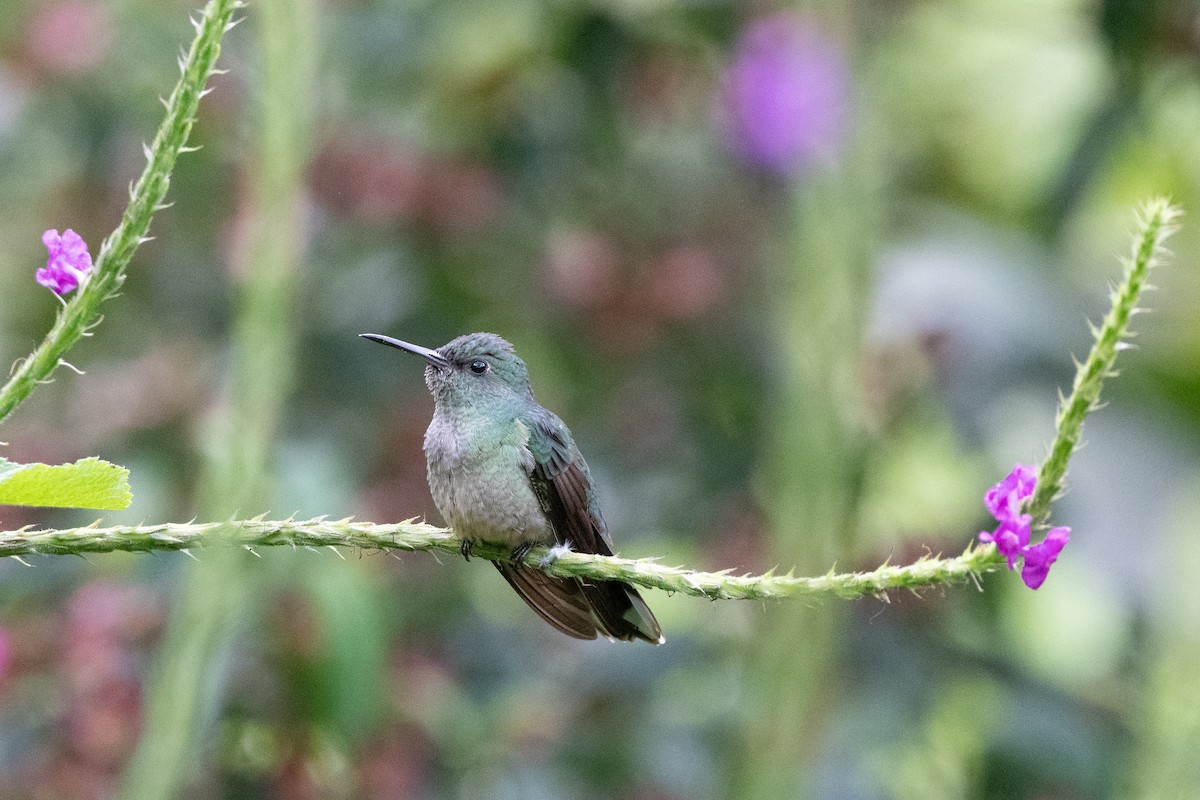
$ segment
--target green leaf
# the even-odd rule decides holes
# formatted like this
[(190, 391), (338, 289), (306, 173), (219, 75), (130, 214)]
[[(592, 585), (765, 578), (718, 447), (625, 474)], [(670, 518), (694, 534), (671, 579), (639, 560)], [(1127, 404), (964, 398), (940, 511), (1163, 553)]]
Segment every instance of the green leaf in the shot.
[(46, 506), (114, 510), (123, 510), (133, 501), (128, 480), (128, 470), (95, 457), (89, 457), (67, 465), (19, 464), (0, 458), (0, 505)]

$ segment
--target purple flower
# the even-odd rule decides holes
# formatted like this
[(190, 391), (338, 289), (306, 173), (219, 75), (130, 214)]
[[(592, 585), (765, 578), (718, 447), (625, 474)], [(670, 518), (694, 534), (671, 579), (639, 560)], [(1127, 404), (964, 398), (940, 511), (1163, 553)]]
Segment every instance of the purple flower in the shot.
[(836, 155), (844, 135), (848, 113), (849, 75), (843, 50), (813, 23), (795, 14), (779, 13), (750, 22), (739, 37), (728, 72), (725, 100), (730, 147), (747, 162), (787, 177), (814, 163), (832, 160)]
[(1027, 514), (1016, 517), (1002, 520), (998, 528), (992, 533), (982, 532), (978, 535), (982, 542), (995, 542), (998, 552), (1007, 557), (1009, 569), (1013, 569), (1017, 558), (1023, 555), (1024, 549), (1028, 546), (1030, 535), (1030, 525), (1031, 519)]
[(86, 244), (82, 238), (69, 228), (60, 236), (57, 229), (51, 229), (44, 232), (42, 240), (49, 252), (49, 256), (46, 267), (37, 270), (35, 277), (38, 283), (50, 289), (60, 296), (75, 289), (92, 268), (92, 261)]
[(1039, 544), (1025, 548), (1024, 555), (1024, 562), (1021, 574), (1022, 579), (1029, 588), (1037, 589), (1045, 580), (1051, 565), (1055, 563), (1059, 554), (1069, 539), (1070, 528), (1064, 527), (1058, 527), (1049, 531), (1045, 539)]
[(1030, 589), (1037, 589), (1045, 580), (1050, 568), (1069, 539), (1069, 527), (1060, 527), (1050, 530), (1042, 542), (1030, 546), (1031, 530), (1031, 516), (1020, 512), (1021, 503), (1033, 493), (1036, 483), (1036, 471), (1030, 466), (1016, 465), (1009, 475), (985, 493), (984, 504), (1000, 524), (993, 532), (981, 532), (978, 537), (982, 542), (995, 544), (998, 552), (1006, 557), (1009, 570), (1015, 569), (1017, 558), (1023, 559), (1021, 575), (1024, 582)]
[(1019, 510), (1020, 503), (1032, 494), (1036, 483), (1036, 472), (1033, 467), (1025, 465), (1016, 465), (1010, 474), (989, 490), (984, 497), (985, 507), (999, 520), (1016, 516)]

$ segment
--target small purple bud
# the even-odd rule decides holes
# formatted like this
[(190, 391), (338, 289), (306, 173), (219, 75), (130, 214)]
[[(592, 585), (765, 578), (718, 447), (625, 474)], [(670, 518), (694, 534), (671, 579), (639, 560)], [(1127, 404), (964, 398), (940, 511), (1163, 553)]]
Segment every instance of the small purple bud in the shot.
[(58, 229), (51, 229), (44, 232), (42, 240), (49, 252), (47, 266), (36, 271), (35, 278), (38, 283), (61, 295), (73, 291), (92, 269), (92, 260), (85, 241), (70, 228), (59, 235)]
[(841, 146), (847, 124), (850, 76), (845, 56), (837, 42), (818, 28), (816, 24), (795, 14), (777, 13), (751, 22), (740, 34), (728, 72), (725, 99), (727, 132), (731, 148), (747, 162), (783, 176), (791, 176), (812, 164), (834, 160)]

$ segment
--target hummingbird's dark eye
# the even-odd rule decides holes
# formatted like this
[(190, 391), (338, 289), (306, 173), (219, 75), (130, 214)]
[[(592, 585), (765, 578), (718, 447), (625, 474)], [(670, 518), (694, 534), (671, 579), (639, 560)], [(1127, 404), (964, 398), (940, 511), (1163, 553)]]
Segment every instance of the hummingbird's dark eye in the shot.
[(478, 375), (481, 375), (487, 371), (489, 365), (485, 360), (477, 359), (470, 363), (469, 367), (472, 372)]

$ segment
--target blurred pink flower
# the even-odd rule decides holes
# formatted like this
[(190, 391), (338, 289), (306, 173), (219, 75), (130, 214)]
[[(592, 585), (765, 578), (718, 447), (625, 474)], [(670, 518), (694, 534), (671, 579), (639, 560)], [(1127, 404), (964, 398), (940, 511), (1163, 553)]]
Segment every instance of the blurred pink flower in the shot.
[(316, 157), (311, 174), (314, 193), (319, 200), (330, 207), (335, 213), (356, 216), (373, 223), (387, 223), (410, 220), (416, 216), (421, 205), (430, 161), (418, 148), (399, 141), (347, 132), (332, 139)]
[(484, 165), (451, 157), (437, 157), (412, 144), (400, 140), (348, 132), (333, 139), (317, 156), (311, 174), (312, 187), (316, 199), (337, 213), (359, 217), (371, 223), (415, 222), (445, 234), (472, 233), (484, 227), (499, 213), (503, 200), (502, 191), (495, 173)]
[(844, 137), (848, 115), (850, 76), (846, 59), (838, 43), (819, 29), (814, 22), (790, 13), (779, 13), (750, 22), (738, 39), (728, 74), (724, 101), (730, 147), (747, 162), (783, 176), (790, 176), (806, 167), (835, 158)]
[(612, 236), (602, 232), (586, 230), (555, 231), (548, 236), (546, 244), (545, 268), (549, 288), (556, 299), (573, 308), (595, 308), (612, 299), (617, 290), (620, 254)]
[(480, 231), (499, 214), (503, 201), (502, 191), (493, 169), (481, 164), (449, 159), (436, 164), (425, 188), (424, 221), (444, 234), (467, 234)]
[(12, 650), (8, 631), (4, 628), (0, 628), (0, 680), (2, 680), (7, 676), (11, 661)]
[(42, 240), (49, 252), (47, 266), (36, 271), (35, 278), (38, 283), (61, 295), (65, 294), (75, 289), (92, 268), (92, 261), (86, 242), (72, 230), (68, 229), (60, 236), (57, 229), (51, 229), (44, 232)]
[(103, 773), (110, 773), (123, 765), (136, 742), (141, 711), (140, 666), (146, 642), (150, 641), (161, 625), (164, 611), (158, 599), (144, 587), (132, 584), (93, 582), (78, 587), (66, 604), (65, 640), (62, 655), (63, 684), (68, 690), (64, 732), (71, 751)]
[(664, 315), (679, 319), (689, 319), (701, 317), (722, 301), (727, 293), (725, 277), (710, 251), (704, 247), (696, 245), (685, 245), (669, 249), (653, 266), (653, 271), (648, 287), (655, 306)]
[(111, 13), (105, 3), (67, 0), (65, 2), (34, 4), (35, 11), (26, 36), (27, 47), (32, 59), (48, 71), (60, 73), (84, 73), (96, 68), (110, 51), (114, 35)]

